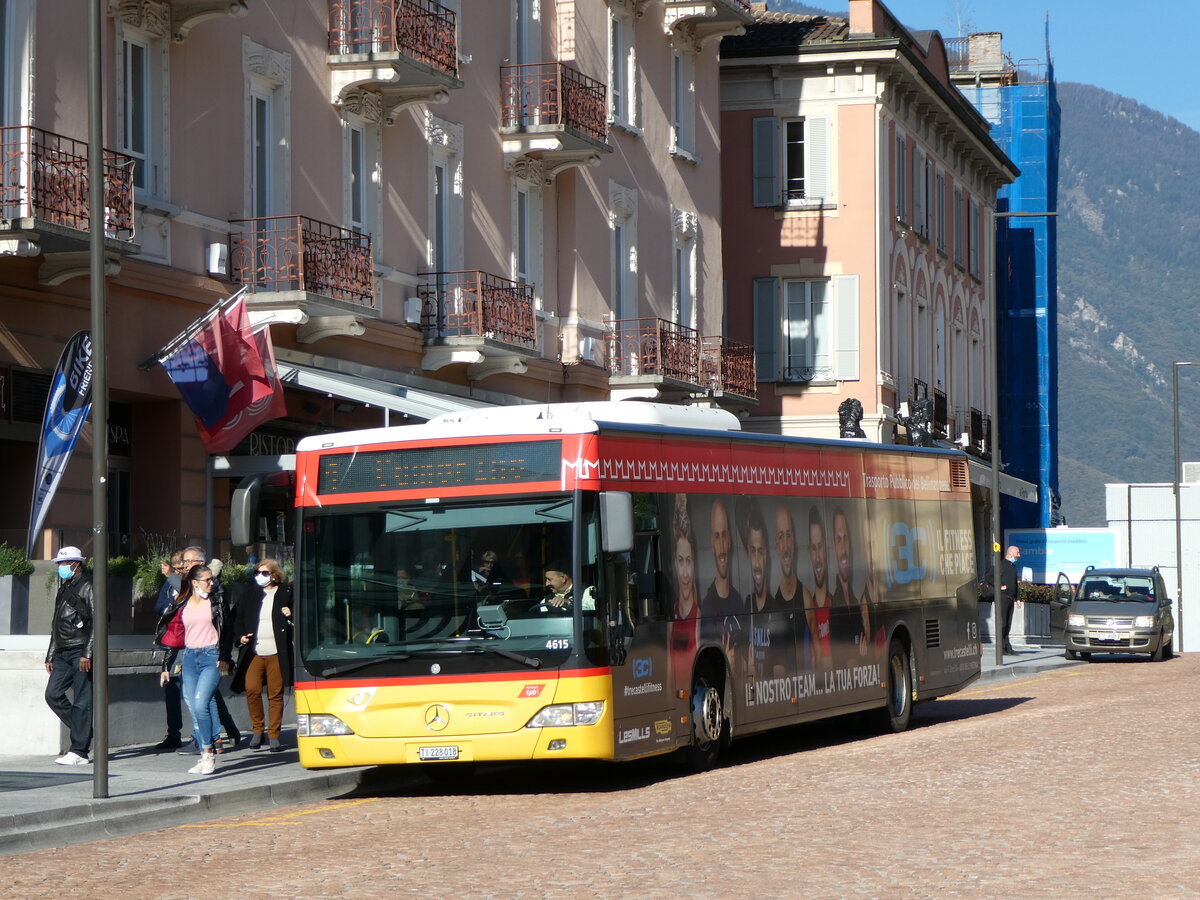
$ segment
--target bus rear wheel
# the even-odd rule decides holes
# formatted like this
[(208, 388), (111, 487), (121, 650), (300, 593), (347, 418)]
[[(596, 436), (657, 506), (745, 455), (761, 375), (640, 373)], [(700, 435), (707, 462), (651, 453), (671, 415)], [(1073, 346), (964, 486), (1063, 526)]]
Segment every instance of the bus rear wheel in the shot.
[(903, 732), (909, 727), (912, 710), (912, 675), (908, 651), (900, 640), (893, 638), (889, 646), (886, 674), (887, 679), (886, 696), (886, 706), (880, 712), (879, 721), (884, 730), (895, 733)]
[(684, 751), (685, 762), (690, 769), (697, 772), (711, 770), (716, 764), (725, 735), (725, 714), (719, 677), (710, 668), (698, 671), (694, 678), (691, 695), (691, 711), (693, 728), (692, 742)]

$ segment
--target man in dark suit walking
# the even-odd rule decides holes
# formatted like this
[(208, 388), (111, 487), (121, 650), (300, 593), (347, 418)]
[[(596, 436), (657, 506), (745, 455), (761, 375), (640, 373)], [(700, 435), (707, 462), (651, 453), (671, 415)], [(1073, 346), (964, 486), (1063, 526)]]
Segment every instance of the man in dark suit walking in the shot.
[(1010, 654), (1016, 653), (1010, 642), (1010, 633), (1015, 604), (1020, 606), (1016, 562), (1020, 557), (1020, 549), (1015, 546), (1009, 546), (1000, 562), (1000, 577), (998, 581), (990, 569), (984, 578), (985, 583), (993, 587), (992, 598), (1000, 603), (996, 610), (996, 621), (1000, 624), (1003, 643), (1003, 653)]

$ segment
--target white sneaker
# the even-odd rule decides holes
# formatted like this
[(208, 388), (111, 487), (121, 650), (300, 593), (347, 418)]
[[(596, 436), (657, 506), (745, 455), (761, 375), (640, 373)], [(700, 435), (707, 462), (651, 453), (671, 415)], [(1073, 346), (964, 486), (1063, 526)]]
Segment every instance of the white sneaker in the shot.
[(60, 757), (55, 759), (55, 763), (64, 766), (74, 766), (87, 765), (91, 762), (89, 758), (76, 753), (73, 751), (69, 751)]
[(198, 763), (188, 770), (189, 774), (209, 775), (214, 773), (215, 767), (215, 754), (211, 751), (206, 751), (202, 755)]

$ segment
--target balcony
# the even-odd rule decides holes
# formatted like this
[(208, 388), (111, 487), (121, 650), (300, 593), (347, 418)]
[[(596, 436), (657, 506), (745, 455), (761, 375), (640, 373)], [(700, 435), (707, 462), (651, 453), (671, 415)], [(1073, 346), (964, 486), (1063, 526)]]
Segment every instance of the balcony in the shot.
[[(87, 272), (91, 223), (88, 143), (28, 126), (0, 126), (0, 255), (46, 256), (39, 276), (44, 283), (56, 284)], [(104, 152), (104, 241), (106, 253), (113, 257), (137, 253), (140, 248), (134, 243), (133, 158), (106, 148)]]
[(334, 334), (363, 334), (362, 318), (380, 318), (374, 292), (372, 244), (369, 236), (297, 215), (231, 221), (230, 243), (231, 279), (248, 288), (247, 304), (258, 320), (284, 321), (299, 325), (298, 340), (309, 343)]
[(719, 39), (725, 36), (743, 34), (746, 26), (754, 22), (750, 0), (664, 0), (664, 26), (667, 32), (702, 45), (710, 39)]
[(329, 0), (328, 63), (331, 68), (331, 101), (338, 105), (363, 106), (362, 97), (355, 97), (356, 92), (369, 92), (380, 96), (380, 120), (391, 126), (403, 106), (420, 102), (445, 103), (450, 91), (464, 86), (459, 75), (456, 13), (430, 0)]
[(971, 408), (969, 416), (971, 446), (968, 451), (976, 454), (986, 460), (990, 460), (990, 429), (991, 425), (990, 417), (983, 414), (979, 409)]
[(546, 183), (562, 170), (574, 166), (593, 166), (599, 163), (601, 153), (613, 151), (608, 139), (606, 86), (561, 63), (541, 63), (501, 67), (501, 123), (502, 147), (510, 167), (523, 157), (535, 160), (541, 165)]
[(613, 399), (639, 398), (680, 401), (701, 393), (706, 395), (711, 383), (701, 372), (700, 339), (695, 329), (662, 319), (649, 317), (613, 320), (607, 336), (610, 371), (610, 391)]
[(537, 356), (537, 333), (532, 286), (476, 270), (422, 274), (418, 292), (421, 302), (420, 323), (426, 348), (421, 368), (431, 372), (454, 363), (468, 363), (468, 378), (479, 380), (498, 373), (521, 374), (526, 371), (526, 360)]
[(757, 392), (754, 350), (751, 346), (732, 341), (720, 336), (706, 336), (701, 339), (700, 361), (702, 382), (711, 397), (718, 400), (727, 399), (739, 405), (756, 402)]
[(946, 439), (949, 435), (949, 422), (947, 400), (946, 394), (936, 387), (933, 392), (933, 432), (936, 437)]

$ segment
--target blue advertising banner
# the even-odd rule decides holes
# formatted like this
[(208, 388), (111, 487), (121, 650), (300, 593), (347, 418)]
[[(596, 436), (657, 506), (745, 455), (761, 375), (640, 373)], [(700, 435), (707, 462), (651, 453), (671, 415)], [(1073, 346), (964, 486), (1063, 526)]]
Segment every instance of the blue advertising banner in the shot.
[(1022, 551), (1017, 570), (1031, 569), (1029, 581), (1041, 584), (1054, 584), (1060, 572), (1066, 575), (1075, 584), (1089, 564), (1099, 568), (1120, 565), (1117, 555), (1117, 536), (1115, 530), (1099, 528), (1054, 528), (1050, 529), (1013, 529), (1006, 532), (1005, 544), (1016, 546)]
[(52, 379), (42, 426), (27, 545), (27, 553), (33, 554), (37, 535), (44, 521), (49, 506), (90, 409), (90, 395), (92, 376), (91, 341), (89, 331), (79, 331), (69, 339), (60, 357)]

